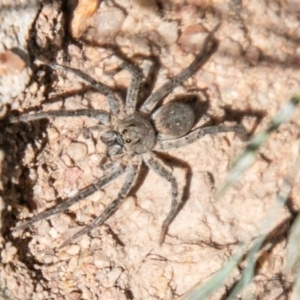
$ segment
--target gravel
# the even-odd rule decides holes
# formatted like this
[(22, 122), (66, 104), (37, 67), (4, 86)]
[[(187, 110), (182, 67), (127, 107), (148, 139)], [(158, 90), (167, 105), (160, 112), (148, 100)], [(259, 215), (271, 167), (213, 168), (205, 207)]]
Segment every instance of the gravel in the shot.
[[(297, 153), (300, 118), (298, 109), (290, 122), (281, 126), (261, 149), (255, 163), (219, 202), (215, 202), (214, 193), (227, 174), (230, 163), (247, 143), (231, 133), (214, 136), (208, 136), (189, 146), (170, 153), (174, 158), (173, 172), (183, 190), (189, 177), (188, 201), (171, 225), (164, 245), (159, 247), (158, 240), (162, 223), (170, 207), (170, 186), (151, 171), (144, 171), (139, 186), (120, 209), (104, 225), (59, 251), (55, 250), (63, 241), (92, 221), (116, 197), (124, 176), (103, 190), (71, 207), (69, 212), (37, 223), (23, 233), (10, 230), (21, 220), (54, 205), (104, 174), (99, 165), (105, 154), (105, 149), (99, 138), (99, 131), (93, 128), (97, 123), (86, 118), (60, 119), (23, 124), (1, 124), (0, 144), (1, 150), (1, 176), (0, 297), (11, 299), (150, 299), (176, 299), (220, 269), (237, 248), (237, 242), (256, 235), (259, 226), (272, 206), (283, 177), (294, 162)], [(108, 48), (94, 47), (95, 43), (117, 43), (124, 54), (134, 60), (146, 74), (151, 70), (151, 55), (160, 58), (160, 68), (156, 68), (156, 87), (175, 75), (191, 62), (205, 34), (222, 20), (217, 36), (220, 42), (219, 48), (206, 65), (182, 86), (176, 89), (165, 101), (187, 94), (200, 100), (197, 110), (205, 113), (198, 125), (208, 122), (232, 124), (240, 120), (251, 134), (264, 129), (275, 114), (299, 87), (299, 15), (300, 8), (296, 1), (251, 1), (235, 6), (236, 1), (224, 1), (220, 4), (207, 1), (166, 2), (148, 1), (102, 1), (97, 11), (87, 21), (89, 25), (85, 37), (90, 43), (70, 39), (66, 9), (57, 3), (14, 1), (0, 4), (0, 55), (11, 50), (26, 63), (26, 67), (15, 74), (0, 75), (0, 101), (4, 117), (12, 109), (22, 112), (66, 108), (84, 108), (107, 109), (104, 97), (91, 89), (86, 90), (84, 84), (74, 76), (60, 72), (53, 72), (34, 60), (39, 56), (83, 70), (122, 94), (131, 79), (126, 71), (117, 72), (122, 63)], [(290, 282), (283, 275), (286, 237), (292, 215), (288, 209), (278, 216), (278, 225), (272, 234), (272, 242), (259, 266), (252, 290), (259, 299), (275, 299), (280, 292), (288, 290)], [(291, 207), (299, 210), (300, 178), (298, 174), (291, 196)], [(231, 279), (210, 299), (221, 299), (240, 275), (237, 269)], [(90, 127), (90, 139), (83, 132)]]

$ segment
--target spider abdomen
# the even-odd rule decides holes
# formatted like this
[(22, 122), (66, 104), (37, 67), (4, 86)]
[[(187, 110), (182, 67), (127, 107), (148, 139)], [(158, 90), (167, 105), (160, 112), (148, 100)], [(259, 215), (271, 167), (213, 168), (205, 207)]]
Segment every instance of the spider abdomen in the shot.
[(155, 127), (158, 133), (158, 139), (173, 139), (178, 138), (185, 135), (191, 130), (194, 125), (195, 121), (195, 114), (192, 108), (187, 104), (179, 102), (171, 102), (161, 107), (155, 111), (151, 117), (153, 121)]

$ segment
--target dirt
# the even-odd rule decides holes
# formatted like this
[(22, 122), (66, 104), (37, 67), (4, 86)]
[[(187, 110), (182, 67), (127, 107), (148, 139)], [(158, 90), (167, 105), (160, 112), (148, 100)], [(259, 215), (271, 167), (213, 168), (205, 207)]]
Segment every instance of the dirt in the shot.
[[(2, 111), (0, 142), (1, 147), (1, 182), (0, 291), (3, 299), (144, 299), (177, 299), (197, 284), (204, 281), (221, 268), (237, 249), (239, 242), (257, 236), (263, 221), (273, 205), (284, 177), (294, 162), (299, 149), (299, 109), (295, 112), (290, 122), (282, 125), (259, 151), (255, 163), (221, 200), (215, 202), (215, 192), (224, 180), (233, 160), (245, 147), (251, 136), (266, 128), (272, 118), (299, 88), (300, 74), (299, 20), (300, 6), (297, 1), (116, 1), (101, 1), (98, 9), (88, 22), (88, 29), (80, 39), (71, 38), (70, 29), (74, 3), (43, 1), (39, 3), (18, 1), (1, 3), (0, 54), (10, 49), (26, 62), (26, 68), (0, 77), (0, 96)], [(124, 97), (131, 78), (107, 43), (117, 45), (124, 56), (135, 62), (147, 76), (152, 74), (152, 82), (145, 87), (145, 94), (150, 87), (157, 88), (188, 65), (199, 50), (205, 35), (221, 21), (221, 26), (216, 34), (220, 47), (203, 68), (165, 99), (164, 104), (175, 98), (193, 102), (199, 120), (196, 126), (242, 123), (248, 132), (243, 136), (232, 133), (208, 136), (186, 147), (169, 152), (164, 158), (178, 180), (185, 204), (170, 226), (165, 242), (162, 246), (158, 244), (161, 226), (170, 208), (171, 188), (167, 181), (143, 167), (137, 183), (122, 207), (102, 226), (59, 251), (55, 248), (85, 225), (91, 223), (116, 196), (124, 180), (124, 175), (104, 189), (79, 202), (64, 213), (39, 222), (22, 232), (11, 232), (17, 223), (71, 196), (104, 175), (100, 165), (105, 155), (105, 147), (100, 140), (100, 131), (92, 129), (89, 137), (86, 129), (97, 125), (96, 120), (85, 118), (61, 118), (14, 124), (8, 124), (6, 117), (19, 113), (51, 110), (91, 108), (108, 110), (105, 97), (89, 87), (74, 75), (52, 70), (38, 60), (48, 60), (80, 69), (107, 85)], [(289, 198), (289, 205), (277, 218), (277, 222), (261, 255), (251, 290), (258, 299), (289, 299), (293, 297), (291, 280), (284, 272), (287, 236), (291, 222), (299, 210), (299, 174)], [(224, 299), (241, 275), (242, 265), (210, 299)]]

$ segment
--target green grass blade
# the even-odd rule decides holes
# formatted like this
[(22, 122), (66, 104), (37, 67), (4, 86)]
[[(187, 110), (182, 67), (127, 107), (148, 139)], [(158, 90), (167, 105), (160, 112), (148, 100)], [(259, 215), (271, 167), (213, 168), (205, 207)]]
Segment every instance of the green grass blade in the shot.
[(224, 284), (224, 283), (229, 277), (232, 271), (233, 271), (243, 258), (244, 248), (245, 247), (241, 246), (241, 249), (234, 255), (232, 257), (225, 265), (222, 269), (218, 271), (208, 280), (195, 286), (195, 287), (184, 296), (179, 299), (181, 300), (201, 300), (208, 299), (209, 295)]
[[(295, 162), (287, 175), (284, 179), (280, 190), (277, 195), (276, 201), (271, 211), (267, 216), (265, 220), (261, 226), (261, 231), (266, 232), (261, 236), (257, 237), (254, 241), (254, 244), (251, 248), (247, 256), (247, 266), (244, 271), (242, 277), (229, 296), (227, 300), (231, 300), (236, 299), (237, 295), (247, 286), (251, 283), (253, 278), (256, 265), (256, 257), (269, 233), (276, 223), (277, 216), (280, 216), (280, 212), (284, 207), (293, 186), (295, 178), (299, 170), (300, 162), (300, 156), (299, 153)], [(298, 226), (294, 232), (295, 236), (292, 237), (292, 240), (296, 242), (298, 246), (300, 235), (300, 217)], [(298, 255), (298, 261), (299, 259), (299, 251), (294, 251), (295, 256)]]
[(300, 94), (298, 94), (293, 96), (290, 100), (275, 116), (271, 122), (267, 129), (255, 136), (250, 142), (244, 151), (237, 158), (234, 162), (232, 167), (227, 177), (222, 185), (219, 189), (217, 193), (217, 199), (219, 199), (232, 184), (237, 181), (244, 171), (254, 162), (256, 153), (260, 147), (267, 139), (272, 131), (276, 130), (282, 123), (287, 122), (290, 118), (296, 107), (300, 101)]

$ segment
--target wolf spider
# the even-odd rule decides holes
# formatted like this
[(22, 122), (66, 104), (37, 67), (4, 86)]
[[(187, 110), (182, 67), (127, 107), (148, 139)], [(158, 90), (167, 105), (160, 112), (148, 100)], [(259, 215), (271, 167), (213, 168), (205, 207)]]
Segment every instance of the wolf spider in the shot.
[(118, 99), (110, 88), (78, 70), (53, 63), (47, 64), (54, 69), (61, 69), (74, 73), (106, 96), (107, 102), (111, 113), (101, 110), (94, 110), (84, 109), (73, 111), (49, 111), (32, 114), (24, 114), (17, 117), (11, 117), (11, 122), (26, 122), (38, 119), (54, 117), (63, 117), (86, 116), (94, 118), (107, 127), (107, 131), (101, 137), (102, 142), (107, 145), (107, 156), (114, 160), (107, 168), (111, 168), (110, 172), (92, 184), (81, 190), (74, 196), (66, 199), (61, 203), (33, 217), (17, 226), (14, 230), (23, 229), (38, 221), (66, 211), (70, 206), (92, 194), (112, 182), (122, 174), (126, 173), (125, 181), (118, 194), (117, 198), (105, 208), (102, 214), (96, 218), (93, 222), (64, 242), (59, 248), (63, 247), (78, 237), (88, 233), (97, 226), (103, 224), (122, 204), (135, 182), (142, 162), (164, 179), (170, 182), (172, 198), (171, 209), (163, 223), (159, 241), (160, 245), (163, 243), (169, 226), (181, 207), (178, 197), (178, 185), (176, 179), (155, 152), (163, 152), (188, 145), (207, 134), (212, 134), (226, 132), (243, 132), (243, 125), (225, 126), (214, 126), (199, 128), (191, 131), (195, 121), (195, 113), (189, 105), (181, 102), (172, 102), (154, 110), (159, 102), (198, 70), (210, 57), (216, 51), (218, 44), (214, 36), (217, 26), (205, 39), (203, 48), (191, 64), (175, 77), (164, 84), (146, 99), (137, 113), (136, 108), (139, 90), (143, 77), (140, 71), (129, 63), (124, 63), (124, 67), (130, 72), (132, 79), (127, 92), (125, 105)]

